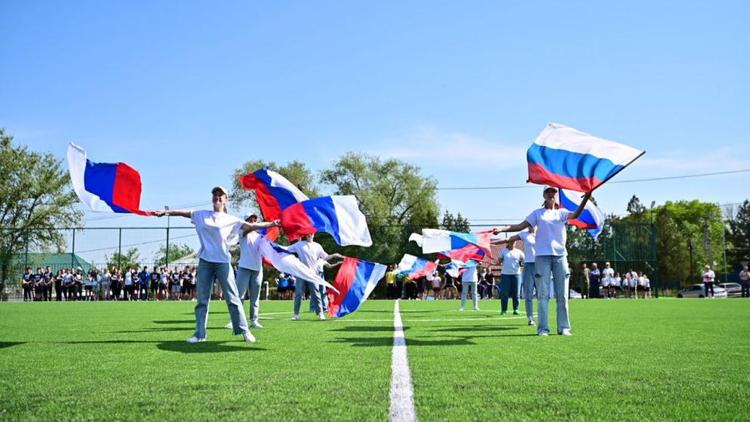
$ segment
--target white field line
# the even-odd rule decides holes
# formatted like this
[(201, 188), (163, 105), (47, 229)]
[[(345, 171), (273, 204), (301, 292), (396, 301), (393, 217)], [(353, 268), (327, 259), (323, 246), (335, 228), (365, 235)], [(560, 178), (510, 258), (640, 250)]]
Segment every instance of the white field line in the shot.
[(408, 361), (407, 351), (399, 306), (399, 301), (397, 300), (394, 305), (394, 316), (393, 321), (394, 327), (392, 361), (392, 368), (390, 398), (390, 421), (397, 422), (409, 422), (416, 421), (416, 414), (414, 405), (412, 381)]

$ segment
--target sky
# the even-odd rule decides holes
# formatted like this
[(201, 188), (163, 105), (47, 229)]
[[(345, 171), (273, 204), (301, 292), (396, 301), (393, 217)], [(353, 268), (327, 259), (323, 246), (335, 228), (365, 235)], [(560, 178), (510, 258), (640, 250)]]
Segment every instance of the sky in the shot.
[[(644, 149), (648, 153), (595, 192), (604, 213), (623, 214), (630, 196), (637, 195), (645, 205), (689, 198), (729, 205), (750, 198), (750, 173), (633, 183), (627, 180), (750, 169), (750, 101), (750, 1), (517, 2), (479, 1), (281, 2), (68, 1), (0, 1), (0, 125), (21, 145), (63, 158), (70, 140), (85, 148), (91, 161), (126, 162), (140, 171), (143, 184), (142, 209), (208, 207), (212, 185), (231, 185), (231, 172), (248, 160), (303, 161), (315, 172), (328, 167), (348, 150), (397, 158), (417, 165), (441, 187), (526, 186), (526, 150), (548, 121), (562, 123), (589, 133)], [(532, 186), (500, 190), (439, 190), (440, 209), (463, 214), (475, 224), (517, 223), (541, 203), (541, 188)], [(163, 220), (86, 213), (85, 227), (164, 226)], [(112, 233), (105, 240), (78, 240), (79, 244), (107, 246)], [(143, 233), (127, 231), (131, 244)], [(187, 226), (188, 220), (172, 221), (171, 225)]]

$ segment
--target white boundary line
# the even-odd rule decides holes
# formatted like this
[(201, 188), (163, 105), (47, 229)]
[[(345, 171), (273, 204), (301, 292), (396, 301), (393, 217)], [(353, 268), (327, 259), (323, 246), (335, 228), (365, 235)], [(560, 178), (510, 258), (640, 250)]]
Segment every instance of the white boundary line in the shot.
[(407, 422), (416, 421), (416, 414), (414, 404), (412, 383), (402, 322), (400, 314), (399, 302), (397, 299), (394, 304), (394, 317), (393, 321), (394, 327), (392, 359), (392, 368), (390, 398), (390, 421), (399, 422)]

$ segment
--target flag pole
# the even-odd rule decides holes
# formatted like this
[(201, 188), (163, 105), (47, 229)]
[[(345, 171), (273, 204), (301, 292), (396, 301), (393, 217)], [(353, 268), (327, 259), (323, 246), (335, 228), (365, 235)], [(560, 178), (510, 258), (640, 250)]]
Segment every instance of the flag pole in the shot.
[(646, 153), (645, 149), (637, 156), (620, 169), (608, 177), (593, 189), (590, 191), (591, 193), (620, 172), (626, 168)]

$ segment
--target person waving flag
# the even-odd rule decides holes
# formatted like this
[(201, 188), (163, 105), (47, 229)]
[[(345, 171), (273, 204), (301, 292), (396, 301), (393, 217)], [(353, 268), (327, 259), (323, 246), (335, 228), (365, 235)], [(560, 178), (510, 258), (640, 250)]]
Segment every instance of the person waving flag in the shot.
[(549, 123), (527, 151), (528, 173), (528, 181), (532, 183), (552, 186), (582, 192), (590, 192), (617, 174), (646, 152), (620, 143), (596, 137), (567, 126), (555, 123)]

